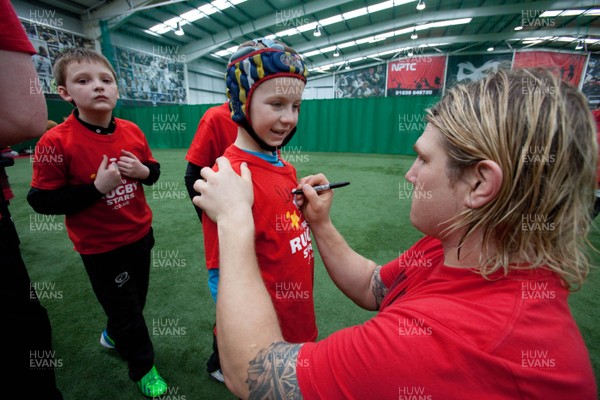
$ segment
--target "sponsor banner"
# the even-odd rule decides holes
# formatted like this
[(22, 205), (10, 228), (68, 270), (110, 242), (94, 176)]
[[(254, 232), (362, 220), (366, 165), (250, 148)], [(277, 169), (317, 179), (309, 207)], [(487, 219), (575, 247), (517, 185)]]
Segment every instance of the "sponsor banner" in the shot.
[(491, 54), (458, 55), (454, 56), (449, 56), (446, 71), (446, 87), (451, 87), (458, 83), (465, 83), (471, 81), (478, 81), (488, 74), (496, 72), (502, 68), (509, 69), (511, 68), (513, 53), (497, 54)]
[(388, 68), (387, 91), (388, 96), (423, 95), (440, 95), (443, 89), (444, 81), (444, 72), (446, 61), (446, 56), (417, 55), (412, 57), (406, 57), (399, 60), (388, 63)]
[(552, 52), (546, 51), (527, 51), (525, 52), (516, 52), (513, 64), (513, 69), (532, 67), (548, 67), (554, 70), (563, 80), (576, 86), (578, 86), (582, 77), (584, 64), (585, 66), (586, 56), (578, 54)]

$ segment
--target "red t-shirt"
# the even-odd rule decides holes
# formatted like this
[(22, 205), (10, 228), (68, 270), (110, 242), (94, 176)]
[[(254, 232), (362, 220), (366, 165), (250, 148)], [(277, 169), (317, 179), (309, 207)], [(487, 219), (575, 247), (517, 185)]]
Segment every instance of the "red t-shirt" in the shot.
[(25, 31), (14, 10), (11, 4), (8, 0), (0, 0), (0, 28), (0, 50), (35, 54), (36, 52), (28, 38)]
[(295, 367), (301, 392), (305, 399), (391, 399), (396, 400), (419, 399), (484, 399), (488, 400), (527, 399), (567, 399), (596, 400), (596, 385), (588, 352), (567, 304), (568, 292), (555, 274), (547, 270), (513, 271), (506, 277), (498, 276), (489, 281), (469, 270), (448, 267), (443, 264), (443, 251), (440, 241), (426, 236), (402, 256), (381, 268), (381, 278), (389, 290), (376, 316), (362, 325), (340, 330), (320, 342), (303, 344)]
[[(314, 258), (309, 227), (302, 214), (294, 203), (291, 191), (297, 186), (296, 169), (285, 161), (283, 167), (277, 167), (232, 145), (223, 154), (230, 162), (234, 170), (238, 173), (240, 164), (246, 162), (252, 173), (254, 196), (253, 214), (255, 226), (256, 253), (262, 278), (274, 304), (284, 339), (289, 342), (299, 343), (316, 340), (318, 334), (314, 310), (313, 294), (314, 272)], [(206, 263), (208, 269), (219, 268), (219, 244), (216, 224), (203, 213), (203, 223)]]
[[(47, 131), (37, 143), (33, 160), (33, 170), (32, 187), (44, 190), (54, 190), (69, 185), (87, 185), (93, 183), (104, 154), (109, 158), (120, 158), (122, 149), (130, 151), (143, 163), (150, 162), (157, 162), (153, 157), (143, 132), (132, 122), (116, 118), (116, 131), (109, 135), (102, 135), (91, 132), (85, 127), (71, 114), (66, 121)], [(138, 180), (123, 177), (121, 184), (83, 211), (65, 216), (65, 221), (68, 233), (76, 251), (82, 254), (94, 254), (106, 252), (139, 240), (149, 232), (151, 226), (152, 214), (145, 197), (142, 183)]]
[(212, 167), (215, 163), (216, 159), (221, 156), (228, 147), (236, 141), (238, 125), (231, 119), (231, 113), (227, 102), (221, 105), (213, 107), (207, 110), (201, 119), (192, 142), (185, 158), (188, 161), (200, 167)]

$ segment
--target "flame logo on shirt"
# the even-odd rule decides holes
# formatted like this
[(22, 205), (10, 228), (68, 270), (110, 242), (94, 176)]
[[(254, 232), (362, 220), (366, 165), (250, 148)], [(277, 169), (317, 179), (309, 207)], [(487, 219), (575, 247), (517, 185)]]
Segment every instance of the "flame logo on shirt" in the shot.
[(289, 211), (285, 214), (286, 221), (290, 221), (291, 223), (292, 228), (296, 229), (300, 229), (300, 227), (299, 223), (300, 219), (299, 215), (296, 214), (296, 211), (293, 211), (293, 213), (291, 215)]

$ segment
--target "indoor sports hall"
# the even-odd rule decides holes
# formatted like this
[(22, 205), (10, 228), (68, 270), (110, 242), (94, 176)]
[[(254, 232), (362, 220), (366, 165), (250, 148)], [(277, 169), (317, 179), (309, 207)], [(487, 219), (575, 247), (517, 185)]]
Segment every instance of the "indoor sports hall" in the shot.
[[(64, 400), (128, 399), (151, 397), (131, 381), (138, 381), (108, 336), (106, 316), (81, 259), (89, 252), (64, 213), (38, 210), (66, 210), (69, 218), (85, 211), (73, 197), (55, 197), (50, 208), (44, 197), (34, 210), (31, 190), (59, 191), (56, 174), (63, 173), (65, 185), (78, 185), (79, 162), (95, 153), (94, 145), (72, 144), (74, 153), (67, 156), (48, 134), (72, 123), (98, 127), (75, 112), (76, 92), (66, 90), (70, 82), (57, 82), (57, 60), (70, 48), (90, 49), (104, 56), (114, 71), (115, 104), (108, 121), (129, 121), (139, 128), (141, 141), (147, 143), (150, 161), (161, 173), (152, 183), (153, 167), (129, 154), (108, 157), (87, 179), (97, 183), (102, 169), (126, 175), (129, 164), (150, 171), (129, 184), (111, 186), (112, 191), (98, 192), (114, 210), (129, 206), (139, 185), (151, 214), (154, 245), (148, 250), (149, 280), (143, 313), (157, 368), (169, 387), (159, 397), (172, 400), (235, 399), (246, 396), (234, 394), (207, 363), (216, 352), (216, 281), (207, 266), (207, 221), (202, 222), (189, 194), (200, 167), (212, 167), (189, 158), (206, 114), (224, 104), (234, 133), (230, 140), (217, 128), (212, 141), (197, 146), (196, 151), (223, 152), (248, 125), (251, 94), (258, 98), (259, 82), (271, 73), (288, 82), (274, 91), (284, 99), (294, 91), (297, 120), (294, 133), (273, 149), (281, 165), (294, 165), (297, 179), (321, 173), (331, 182), (350, 182), (336, 189), (330, 215), (334, 225), (353, 251), (381, 266), (414, 252), (411, 247), (425, 235), (412, 222), (411, 204), (437, 196), (407, 178), (412, 167), (422, 159), (415, 144), (431, 121), (427, 111), (458, 85), (478, 82), (499, 71), (543, 67), (580, 92), (590, 112), (600, 109), (600, 1), (593, 0), (11, 0), (11, 5), (36, 54), (29, 52), (36, 74), (27, 85), (28, 96), (43, 96), (47, 112), (47, 132), (3, 147), (0, 181), (20, 242), (19, 249), (30, 279), (30, 287), (47, 313), (52, 332), (52, 348), (30, 350), (26, 363), (30, 370), (53, 373)], [(311, 288), (280, 277), (270, 295), (286, 300), (312, 299), (318, 331), (317, 343), (338, 331), (355, 326), (368, 327), (377, 312), (361, 309), (339, 289), (325, 267), (320, 247), (308, 229), (290, 245), (314, 258), (314, 275)], [(596, 383), (600, 373), (600, 219), (592, 219), (581, 253), (589, 258), (589, 273), (580, 289), (569, 292), (568, 306), (588, 352)], [(562, 368), (555, 347), (542, 344), (520, 348), (521, 369), (543, 374)], [(553, 215), (532, 208), (513, 228), (551, 237), (560, 228)], [(550, 169), (555, 161), (554, 146), (526, 146), (514, 161)], [(397, 337), (411, 327), (414, 347), (427, 347), (431, 329), (423, 325), (427, 319), (399, 320)], [(389, 399), (438, 399), (428, 384), (402, 383)], [(520, 295), (539, 305), (552, 303), (558, 294), (539, 282), (523, 284)], [(90, 237), (103, 237), (120, 247), (119, 224), (107, 219), (83, 228)], [(297, 228), (301, 207), (271, 217), (277, 234)], [(296, 204), (296, 195), (277, 186), (273, 198)], [(523, 96), (547, 96), (523, 81)], [(416, 259), (407, 268), (428, 269), (431, 259)], [(8, 381), (15, 393), (27, 393), (25, 384)], [(273, 48), (282, 53), (279, 65), (269, 57)], [(300, 91), (289, 82), (300, 79), (306, 83)], [(237, 318), (241, 332), (247, 321), (242, 312)], [(543, 336), (530, 320), (532, 336)], [(26, 104), (19, 114), (37, 113)], [(259, 398), (279, 398), (274, 391)], [(530, 116), (521, 114), (513, 119), (527, 120)], [(569, 191), (559, 186), (545, 190)], [(341, 362), (334, 369), (347, 370)], [(301, 379), (300, 390), (308, 397)], [(360, 395), (363, 400), (381, 399)], [(241, 61), (252, 50), (254, 55)]]

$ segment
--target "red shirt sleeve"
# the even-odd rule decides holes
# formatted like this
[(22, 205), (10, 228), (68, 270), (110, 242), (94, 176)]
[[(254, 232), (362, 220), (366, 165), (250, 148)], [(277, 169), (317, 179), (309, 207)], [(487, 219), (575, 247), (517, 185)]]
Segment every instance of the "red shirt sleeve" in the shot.
[(24, 29), (15, 12), (9, 0), (0, 0), (0, 15), (2, 16), (0, 19), (0, 50), (28, 53), (34, 55), (36, 51), (29, 40)]
[(222, 156), (227, 148), (234, 142), (237, 136), (237, 125), (230, 119), (228, 103), (208, 109), (205, 113), (200, 122), (185, 159), (194, 164), (201, 167), (212, 167), (218, 157)]

